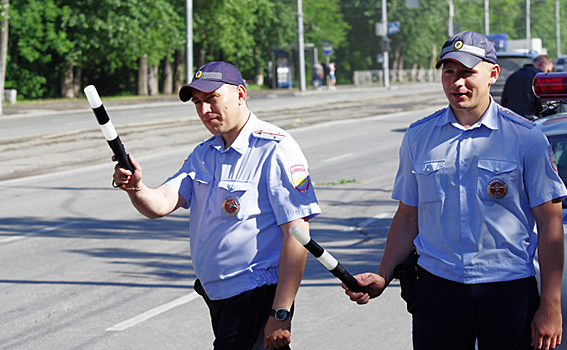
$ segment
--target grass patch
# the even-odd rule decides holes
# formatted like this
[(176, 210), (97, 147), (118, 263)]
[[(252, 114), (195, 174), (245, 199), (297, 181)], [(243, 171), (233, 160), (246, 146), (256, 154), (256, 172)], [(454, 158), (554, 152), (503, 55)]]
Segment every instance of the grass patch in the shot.
[(315, 183), (315, 185), (326, 186), (333, 186), (352, 183), (356, 183), (359, 182), (355, 179), (342, 179), (334, 182), (324, 183)]

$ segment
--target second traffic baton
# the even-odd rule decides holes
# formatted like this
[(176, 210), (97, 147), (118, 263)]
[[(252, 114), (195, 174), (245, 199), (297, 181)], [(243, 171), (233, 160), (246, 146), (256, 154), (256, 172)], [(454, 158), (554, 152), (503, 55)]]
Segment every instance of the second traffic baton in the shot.
[(341, 280), (351, 291), (365, 293), (364, 288), (359, 285), (354, 277), (330, 254), (315, 241), (304, 231), (297, 225), (293, 225), (289, 230), (290, 234), (294, 237), (312, 254), (335, 276)]

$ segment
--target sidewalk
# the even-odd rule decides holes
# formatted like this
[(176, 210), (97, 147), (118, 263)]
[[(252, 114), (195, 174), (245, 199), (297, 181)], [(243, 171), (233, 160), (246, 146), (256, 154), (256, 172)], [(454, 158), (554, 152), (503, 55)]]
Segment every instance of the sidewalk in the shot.
[[(3, 104), (3, 113), (0, 117), (0, 119), (8, 119), (29, 116), (36, 116), (90, 111), (90, 106), (86, 98), (84, 97), (73, 99), (64, 99), (44, 101), (26, 101), (12, 105), (8, 104)], [(176, 104), (181, 103), (176, 93), (171, 95), (145, 96), (117, 97), (106, 98), (102, 95), (101, 98), (105, 107), (124, 108), (128, 108), (133, 105), (139, 106), (154, 106), (157, 104)], [(286, 95), (291, 96), (301, 94), (336, 93), (338, 90), (330, 90), (324, 89), (319, 91), (310, 86), (303, 92), (296, 88), (292, 89), (252, 89), (248, 90), (248, 98), (252, 99), (263, 98), (273, 98)], [(353, 85), (341, 85), (338, 89), (347, 89), (352, 90), (358, 88), (378, 88), (376, 87), (357, 87)]]

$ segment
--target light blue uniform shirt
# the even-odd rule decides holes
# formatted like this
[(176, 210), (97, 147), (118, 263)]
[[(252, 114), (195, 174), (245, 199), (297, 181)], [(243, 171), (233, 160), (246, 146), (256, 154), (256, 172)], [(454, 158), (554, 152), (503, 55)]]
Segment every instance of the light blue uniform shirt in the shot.
[(304, 217), (311, 218), (319, 214), (320, 210), (308, 173), (307, 161), (295, 140), (285, 131), (258, 119), (253, 113), (232, 145), (226, 150), (221, 136), (214, 136), (197, 146), (178, 172), (164, 183), (178, 191), (187, 202), (186, 208), (190, 208), (190, 234), (191, 256), (195, 271), (209, 297), (213, 300), (225, 299), (260, 286), (277, 283), (280, 254), (284, 236), (279, 225)]
[(533, 123), (491, 101), (490, 107), (479, 122), (467, 130), (457, 122), (451, 108), (444, 109), (411, 125), (405, 134), (400, 150), (400, 163), (393, 191), (392, 197), (410, 206), (418, 207), (419, 233), (414, 242), (420, 256), (418, 264), (433, 274), (443, 278), (467, 284), (506, 281), (529, 277), (535, 274), (533, 258), (537, 245), (537, 235), (534, 231), (535, 221), (531, 208), (567, 194), (565, 187), (557, 173), (553, 154), (545, 136)]

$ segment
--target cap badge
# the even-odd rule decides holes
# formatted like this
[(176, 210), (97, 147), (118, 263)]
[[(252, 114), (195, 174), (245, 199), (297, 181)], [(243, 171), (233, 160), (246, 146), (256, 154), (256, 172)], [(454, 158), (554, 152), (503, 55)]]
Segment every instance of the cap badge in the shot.
[(507, 193), (508, 189), (508, 187), (506, 183), (503, 179), (499, 178), (491, 180), (490, 180), (487, 187), (487, 192), (490, 197), (494, 199), (501, 199), (505, 197)]
[(463, 42), (459, 40), (460, 41), (456, 41), (453, 46), (454, 48), (454, 49), (458, 50), (462, 48), (463, 46)]
[(237, 197), (230, 196), (226, 198), (225, 199), (222, 204), (222, 209), (223, 211), (228, 217), (232, 217), (236, 216), (239, 212), (241, 205)]
[(198, 79), (201, 77), (203, 72), (202, 71), (198, 71), (195, 75), (195, 78)]

